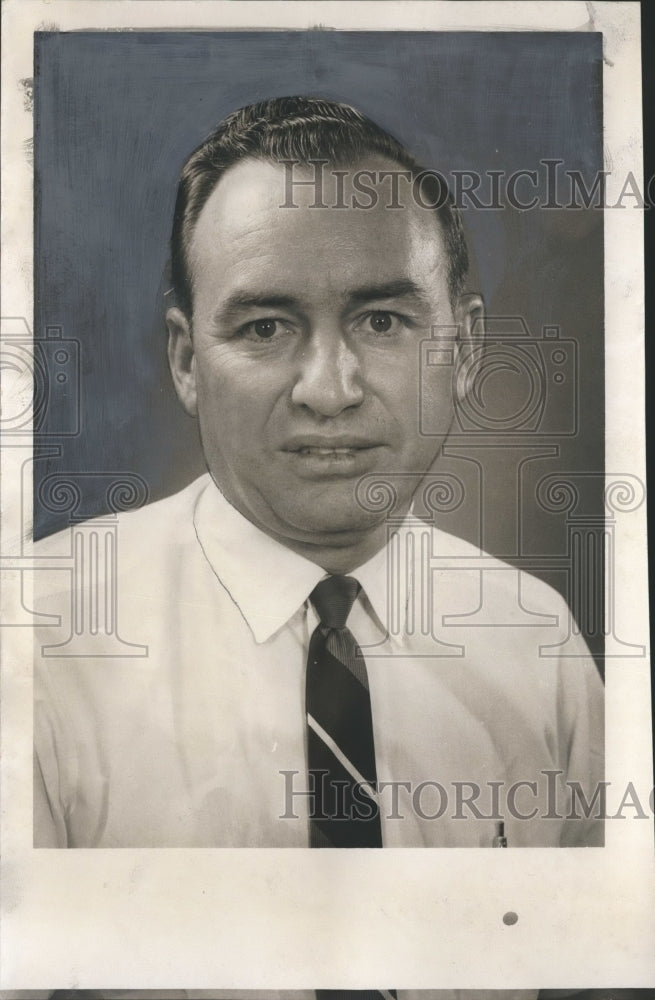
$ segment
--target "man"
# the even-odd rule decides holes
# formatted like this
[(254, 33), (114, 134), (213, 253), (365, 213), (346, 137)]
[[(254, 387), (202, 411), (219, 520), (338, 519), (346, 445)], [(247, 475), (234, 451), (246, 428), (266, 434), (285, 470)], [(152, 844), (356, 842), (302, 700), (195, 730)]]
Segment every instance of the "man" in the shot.
[[(170, 367), (179, 399), (198, 424), (209, 473), (176, 496), (119, 518), (117, 616), (124, 638), (147, 649), (147, 656), (58, 656), (52, 631), (39, 637), (36, 689), (35, 842), (37, 846), (101, 847), (128, 846), (552, 846), (602, 843), (602, 826), (587, 807), (602, 776), (602, 686), (583, 643), (565, 659), (552, 655), (569, 631), (568, 609), (549, 588), (410, 515), (415, 488), (435, 462), (455, 416), (454, 384), (466, 392), (465, 346), (483, 309), (480, 298), (466, 292), (467, 254), (459, 217), (438, 175), (424, 170), (398, 142), (349, 106), (291, 97), (263, 102), (231, 114), (191, 156), (182, 171), (173, 227), (172, 270), (175, 301), (167, 313)], [(48, 590), (42, 610), (70, 619), (69, 573), (35, 574)], [(419, 377), (421, 341), (440, 336), (452, 360)], [(400, 553), (426, 553), (438, 565), (427, 582)], [(70, 539), (65, 533), (41, 543), (41, 554), (70, 556)], [(481, 605), (492, 628), (468, 627)], [(431, 435), (421, 435), (418, 414), (429, 407)], [(375, 488), (393, 494), (393, 509), (375, 502)], [(416, 608), (428, 609), (429, 630), (416, 626)], [(108, 605), (110, 585), (89, 600)]]

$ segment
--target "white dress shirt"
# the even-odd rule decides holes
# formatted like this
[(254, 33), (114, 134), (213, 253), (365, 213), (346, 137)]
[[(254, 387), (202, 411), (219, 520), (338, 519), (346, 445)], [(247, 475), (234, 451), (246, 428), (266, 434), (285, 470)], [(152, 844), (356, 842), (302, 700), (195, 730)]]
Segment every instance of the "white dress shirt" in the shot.
[[(117, 628), (123, 642), (147, 646), (147, 656), (96, 655), (92, 657), (42, 655), (43, 646), (64, 642), (71, 631), (71, 534), (68, 530), (38, 543), (35, 549), (49, 567), (61, 556), (63, 568), (43, 568), (34, 574), (40, 609), (61, 616), (61, 624), (39, 631), (35, 676), (35, 847), (307, 847), (309, 843), (304, 700), (305, 660), (317, 617), (307, 597), (326, 572), (261, 532), (229, 505), (206, 474), (176, 496), (118, 517)], [(365, 653), (371, 698), (384, 847), (490, 846), (502, 817), (509, 847), (602, 844), (602, 823), (591, 818), (568, 818), (571, 782), (579, 782), (588, 800), (602, 773), (603, 717), (601, 680), (582, 640), (573, 638), (562, 658), (556, 653), (572, 625), (565, 603), (550, 587), (480, 552), (467, 543), (410, 518), (390, 531), (389, 544), (353, 573), (363, 587), (347, 623)], [(431, 569), (428, 584), (417, 555), (427, 543)], [(405, 572), (413, 544), (417, 572)], [(422, 620), (431, 622), (431, 634), (423, 634)], [(464, 803), (479, 788), (473, 807)]]

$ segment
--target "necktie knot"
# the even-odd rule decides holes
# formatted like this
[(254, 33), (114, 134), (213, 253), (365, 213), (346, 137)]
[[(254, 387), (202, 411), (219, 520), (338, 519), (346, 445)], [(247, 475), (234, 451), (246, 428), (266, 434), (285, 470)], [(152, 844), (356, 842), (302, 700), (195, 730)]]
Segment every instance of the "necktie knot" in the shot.
[(310, 599), (320, 619), (322, 625), (331, 629), (343, 629), (361, 587), (355, 578), (341, 575), (332, 575), (319, 583), (310, 595)]

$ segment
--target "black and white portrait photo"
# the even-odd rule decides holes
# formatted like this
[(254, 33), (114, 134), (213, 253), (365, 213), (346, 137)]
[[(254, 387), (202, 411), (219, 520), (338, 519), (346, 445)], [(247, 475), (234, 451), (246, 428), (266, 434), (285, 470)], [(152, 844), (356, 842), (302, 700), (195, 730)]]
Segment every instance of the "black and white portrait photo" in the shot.
[[(36, 682), (35, 845), (67, 847), (296, 847), (599, 846), (603, 824), (580, 814), (570, 793), (591, 801), (603, 776), (602, 681), (576, 621), (559, 595), (527, 572), (535, 535), (546, 534), (530, 507), (550, 518), (581, 477), (548, 473), (581, 450), (590, 464), (589, 517), (597, 517), (602, 499), (602, 209), (581, 205), (573, 223), (563, 198), (595, 191), (601, 162), (600, 38), (593, 34), (559, 39), (556, 59), (548, 36), (484, 38), (411, 36), (382, 39), (374, 34), (342, 38), (313, 32), (235, 38), (218, 35), (37, 36), (37, 327), (78, 336), (80, 434), (35, 476), (36, 521), (74, 495), (73, 525), (38, 546), (55, 568), (40, 574), (66, 606), (38, 607), (59, 620), (42, 643)], [(164, 312), (171, 379), (182, 408), (195, 422), (206, 472), (170, 497), (81, 524), (88, 495), (104, 477), (120, 503), (131, 481), (107, 474), (131, 454), (137, 491), (151, 492), (146, 467), (160, 459), (155, 479), (180, 477), (168, 436), (151, 412), (144, 458), (130, 429), (158, 385), (145, 367), (140, 298), (155, 301), (145, 273), (169, 252)], [(503, 193), (489, 203), (488, 172), (453, 168), (467, 153), (443, 106), (453, 106), (448, 64), (471, 65), (469, 108), (512, 69), (524, 78), (519, 103), (498, 93), (498, 165), (522, 154), (537, 169), (496, 173)], [(171, 194), (151, 174), (174, 164), (179, 118), (165, 98), (166, 120), (156, 129), (149, 99), (141, 97), (135, 122), (108, 81), (119, 61), (125, 87), (147, 89), (167, 65), (182, 118), (220, 119), (182, 164), (173, 213), (162, 211)], [(565, 555), (533, 561), (567, 586), (588, 588), (578, 610), (593, 619), (603, 558), (603, 534), (583, 524)], [(530, 275), (543, 328), (530, 331), (516, 260), (537, 231), (543, 272)], [(220, 53), (228, 51), (258, 75), (242, 84), (252, 101), (225, 114)], [(387, 80), (410, 60), (422, 71), (384, 108), (375, 70), (383, 52)], [(486, 525), (512, 520), (520, 531), (514, 565), (491, 557), (481, 544), (506, 540)], [(461, 506), (470, 522), (464, 540), (430, 521)], [(110, 271), (91, 296), (83, 271), (99, 253)], [(328, 83), (320, 69), (335, 60), (357, 69), (350, 87), (340, 72)], [(466, 143), (482, 165), (490, 116)], [(90, 448), (93, 464), (78, 475), (52, 471), (73, 454), (86, 466)], [(105, 404), (89, 409), (85, 357), (89, 383), (103, 379)], [(533, 117), (530, 141), (510, 135), (520, 112)], [(494, 477), (519, 485), (520, 496), (493, 496)], [(150, 365), (159, 375), (166, 342), (160, 329)], [(490, 243), (505, 238), (505, 260), (489, 266)], [(487, 210), (492, 224), (472, 223), (471, 252), (465, 222)], [(539, 196), (547, 208), (516, 228)], [(172, 227), (168, 243), (147, 238), (166, 223)], [(63, 218), (70, 244), (53, 255)], [(280, 63), (295, 67), (288, 81), (277, 82)], [(190, 85), (188, 63), (207, 80)], [(544, 72), (553, 81), (550, 99), (543, 98)], [(404, 124), (411, 103), (418, 127)]]
[[(532, 949), (539, 920), (593, 934), (592, 885), (609, 894), (613, 849), (625, 833), (628, 856), (641, 859), (654, 814), (640, 770), (646, 719), (645, 551), (638, 267), (625, 250), (647, 198), (624, 105), (636, 21), (632, 5), (554, 4), (552, 19), (535, 4), (486, 6), (501, 18), (489, 27), (462, 4), (387, 5), (293, 4), (129, 4), (100, 3), (97, 16), (56, 3), (29, 27), (34, 75), (19, 77), (21, 109), (33, 132), (21, 148), (32, 202), (8, 274), (29, 274), (30, 309), (17, 294), (3, 310), (3, 364), (12, 375), (2, 457), (16, 486), (8, 501), (6, 634), (11, 634), (29, 777), (20, 782), (20, 844), (37, 894), (90, 893), (60, 928), (83, 926), (82, 913), (128, 913), (130, 949), (148, 934), (148, 958), (132, 956), (136, 977), (102, 972), (27, 986), (108, 989), (249, 990), (271, 999), (536, 1000), (540, 989), (602, 986), (587, 976), (548, 978), (546, 956)], [(402, 913), (411, 922), (416, 977), (393, 950)], [(279, 974), (266, 956), (277, 937), (304, 944)], [(453, 936), (451, 965), (444, 937), (438, 975), (430, 928), (448, 924)], [(499, 967), (506, 948), (530, 953), (528, 966)], [(336, 959), (305, 944), (335, 935)], [(245, 937), (267, 942), (249, 966)], [(156, 982), (149, 969), (165, 951), (169, 965)], [(629, 895), (646, 890), (636, 859)], [(191, 921), (181, 938), (165, 929), (169, 920)], [(219, 911), (216, 956), (206, 937)], [(330, 886), (342, 916), (328, 921)], [(566, 896), (566, 917), (556, 917), (559, 891)]]

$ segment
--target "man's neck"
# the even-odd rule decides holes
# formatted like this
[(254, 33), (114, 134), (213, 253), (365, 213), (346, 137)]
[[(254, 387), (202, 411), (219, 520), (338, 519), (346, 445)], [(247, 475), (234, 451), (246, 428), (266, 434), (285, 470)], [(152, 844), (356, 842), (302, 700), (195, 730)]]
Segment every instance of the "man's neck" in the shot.
[(388, 538), (388, 527), (386, 521), (374, 529), (362, 534), (359, 538), (353, 538), (351, 534), (347, 539), (341, 538), (333, 544), (327, 544), (323, 541), (316, 543), (278, 537), (276, 539), (288, 548), (324, 569), (327, 573), (347, 575), (366, 563), (386, 545)]
[[(367, 562), (387, 545), (389, 524), (385, 518), (364, 528), (329, 532), (299, 538), (282, 530), (276, 531), (270, 525), (255, 517), (252, 511), (243, 510), (237, 497), (231, 498), (218, 484), (214, 478), (214, 483), (230, 505), (262, 532), (280, 544), (324, 569), (327, 573), (346, 575)], [(394, 517), (406, 515), (411, 503), (408, 499), (401, 513), (395, 508)]]

